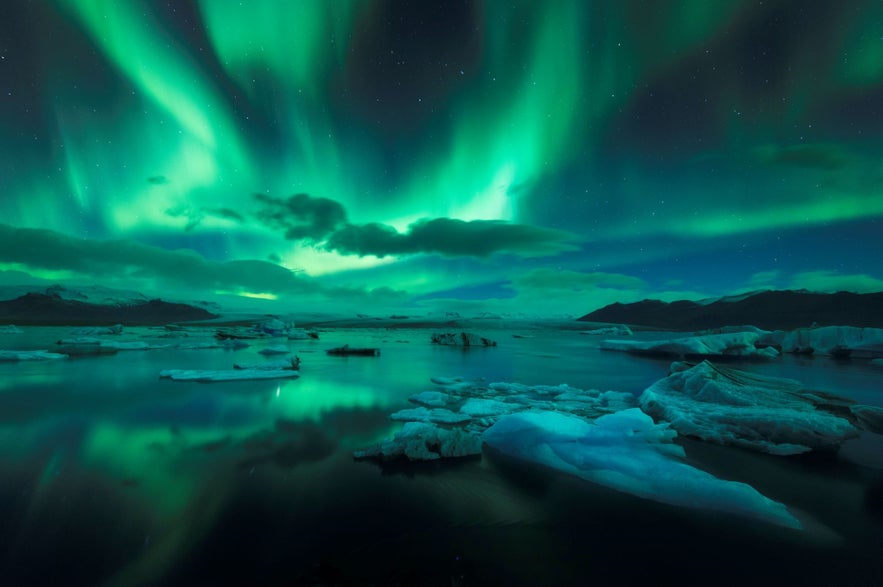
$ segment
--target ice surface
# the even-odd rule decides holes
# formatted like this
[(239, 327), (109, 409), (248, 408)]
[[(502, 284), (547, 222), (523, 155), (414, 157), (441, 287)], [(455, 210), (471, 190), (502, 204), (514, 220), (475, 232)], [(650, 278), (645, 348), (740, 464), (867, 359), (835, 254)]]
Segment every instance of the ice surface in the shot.
[(435, 333), (431, 335), (431, 342), (435, 344), (450, 346), (471, 347), (486, 347), (497, 346), (496, 341), (470, 333), (464, 332), (458, 333)]
[(598, 418), (594, 422), (558, 412), (526, 412), (505, 416), (484, 432), (483, 439), (488, 445), (510, 456), (535, 462), (576, 475), (587, 480), (640, 497), (680, 506), (716, 510), (748, 516), (791, 528), (801, 529), (800, 522), (790, 514), (785, 506), (764, 496), (747, 484), (719, 479), (682, 461), (684, 453), (681, 447), (672, 443), (675, 433), (667, 424), (655, 424), (651, 418), (635, 407)]
[(18, 334), (24, 332), (18, 328), (14, 325), (0, 325), (0, 334)]
[(310, 334), (306, 330), (299, 328), (292, 328), (287, 332), (287, 336), (289, 340), (303, 340), (311, 338)]
[(37, 350), (0, 350), (0, 362), (23, 361), (37, 361), (63, 359), (69, 355)]
[(472, 416), (464, 413), (456, 413), (450, 410), (442, 408), (437, 408), (431, 409), (424, 407), (413, 408), (400, 410), (390, 415), (390, 419), (397, 421), (402, 421), (453, 424), (458, 424), (470, 421)]
[(584, 331), (580, 331), (580, 334), (585, 335), (604, 335), (627, 336), (631, 336), (633, 333), (629, 327), (624, 325), (619, 325), (615, 326), (607, 327)]
[(849, 326), (827, 326), (815, 328), (803, 328), (787, 333), (781, 343), (782, 351), (792, 353), (815, 354), (844, 357), (863, 358), (876, 358), (883, 357), (883, 329), (877, 328), (864, 328)]
[(679, 357), (743, 357), (766, 358), (777, 356), (778, 352), (772, 348), (757, 348), (755, 344), (761, 335), (754, 332), (735, 332), (716, 334), (684, 337), (680, 338), (654, 341), (606, 340), (601, 342), (600, 348), (631, 353)]
[(816, 449), (836, 446), (845, 440), (857, 436), (858, 432), (851, 422), (824, 409), (835, 404), (846, 405), (848, 401), (803, 391), (801, 384), (797, 381), (758, 375), (743, 371), (725, 368), (706, 361), (692, 367), (676, 363), (669, 376), (658, 381), (645, 390), (638, 400), (642, 409), (655, 419), (668, 421), (679, 433), (726, 445), (733, 445), (778, 455), (796, 454)]
[(404, 457), (410, 460), (436, 460), (440, 458), (453, 458), (481, 454), (481, 437), (459, 429), (448, 429), (422, 422), (408, 422), (390, 439), (368, 449), (354, 452), (354, 458), (374, 458), (389, 459)]
[(218, 382), (223, 381), (256, 380), (270, 379), (293, 378), (299, 377), (299, 372), (294, 370), (235, 369), (231, 370), (194, 370), (173, 369), (160, 371), (160, 377), (180, 381)]
[(257, 352), (264, 355), (268, 355), (289, 354), (290, 352), (287, 346), (283, 345), (273, 345), (264, 348)]

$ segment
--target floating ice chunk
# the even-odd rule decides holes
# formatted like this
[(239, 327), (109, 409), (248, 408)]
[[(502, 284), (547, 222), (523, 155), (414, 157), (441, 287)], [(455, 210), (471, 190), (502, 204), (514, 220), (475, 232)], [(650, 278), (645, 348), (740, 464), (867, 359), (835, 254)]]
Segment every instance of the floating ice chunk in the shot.
[(873, 365), (879, 367), (883, 367), (883, 359), (874, 359), (869, 362)]
[(288, 326), (278, 319), (272, 318), (261, 323), (256, 329), (260, 332), (273, 336), (284, 336), (288, 331)]
[(627, 336), (631, 336), (633, 333), (629, 327), (624, 325), (619, 325), (615, 326), (607, 327), (584, 331), (580, 331), (579, 334), (586, 335), (604, 335)]
[(389, 459), (404, 457), (410, 460), (436, 460), (442, 458), (453, 458), (481, 454), (481, 437), (459, 429), (447, 429), (421, 422), (408, 422), (393, 437), (373, 447), (353, 453), (354, 458), (372, 458)]
[(299, 358), (295, 357), (291, 359), (287, 359), (270, 360), (262, 362), (248, 363), (238, 363), (234, 364), (234, 369), (245, 370), (298, 370), (300, 362)]
[(390, 415), (390, 419), (396, 421), (425, 422), (449, 424), (459, 424), (471, 420), (471, 416), (466, 414), (453, 412), (450, 410), (442, 408), (429, 409), (425, 407), (412, 408), (400, 410)]
[(728, 357), (735, 356), (744, 357), (767, 358), (777, 356), (779, 352), (772, 348), (757, 348), (755, 344), (761, 336), (757, 333), (751, 332), (736, 332), (719, 334), (695, 336), (664, 340), (652, 341), (642, 341), (606, 340), (601, 342), (600, 348), (637, 354), (680, 357)]
[(721, 367), (705, 361), (690, 368), (676, 363), (671, 374), (648, 387), (639, 398), (641, 408), (656, 419), (670, 422), (679, 433), (722, 444), (734, 445), (779, 455), (797, 454), (820, 448), (838, 446), (842, 441), (858, 436), (858, 430), (846, 419), (825, 411), (826, 407), (849, 405), (850, 401), (803, 391), (801, 383), (793, 380), (756, 375), (743, 371)]
[(806, 354), (816, 354), (840, 357), (867, 358), (876, 358), (883, 357), (883, 329), (877, 328), (864, 328), (849, 326), (828, 326), (826, 327), (797, 329), (786, 334), (781, 344), (782, 352)]
[(0, 325), (0, 334), (18, 334), (24, 332), (18, 328), (14, 325)]
[(457, 377), (432, 377), (431, 381), (437, 385), (438, 385), (450, 393), (457, 393), (471, 389), (476, 386), (476, 383), (471, 381), (465, 381), (461, 378)]
[(68, 358), (66, 354), (55, 353), (46, 351), (36, 350), (0, 350), (0, 362), (25, 361), (36, 361), (61, 359)]
[(431, 336), (431, 342), (435, 344), (450, 346), (469, 347), (488, 347), (497, 346), (496, 342), (490, 339), (466, 332), (458, 333), (433, 333)]
[(790, 514), (785, 506), (764, 496), (747, 484), (719, 479), (682, 461), (684, 453), (681, 447), (672, 443), (675, 433), (667, 424), (657, 424), (637, 407), (601, 417), (592, 422), (574, 416), (553, 412), (526, 412), (505, 416), (484, 432), (483, 439), (488, 445), (508, 455), (542, 464), (611, 488), (644, 498), (680, 506), (717, 510), (751, 517), (790, 528), (801, 528), (799, 521)]
[(160, 371), (160, 378), (169, 378), (176, 381), (187, 381), (210, 382), (291, 378), (299, 378), (299, 371), (290, 370), (237, 369), (233, 370), (194, 370), (172, 369)]
[(408, 398), (411, 402), (430, 407), (442, 407), (448, 404), (452, 399), (448, 394), (436, 391), (426, 391), (414, 394)]
[(290, 352), (287, 346), (283, 345), (273, 345), (264, 348), (257, 352), (264, 355), (268, 355), (289, 354)]

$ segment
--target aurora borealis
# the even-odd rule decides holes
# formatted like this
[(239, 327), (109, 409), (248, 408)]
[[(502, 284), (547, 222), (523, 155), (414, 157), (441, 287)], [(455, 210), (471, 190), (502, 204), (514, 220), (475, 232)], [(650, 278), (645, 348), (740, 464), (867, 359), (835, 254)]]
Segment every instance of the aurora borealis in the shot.
[(0, 284), (93, 282), (174, 297), (289, 305), (348, 312), (394, 309), (579, 314), (614, 301), (708, 297), (767, 287), (865, 291), (883, 290), (883, 261), (875, 252), (883, 241), (883, 4), (873, 1), (495, 1), (416, 2), (368, 0), (228, 1), (9, 0), (0, 9)]

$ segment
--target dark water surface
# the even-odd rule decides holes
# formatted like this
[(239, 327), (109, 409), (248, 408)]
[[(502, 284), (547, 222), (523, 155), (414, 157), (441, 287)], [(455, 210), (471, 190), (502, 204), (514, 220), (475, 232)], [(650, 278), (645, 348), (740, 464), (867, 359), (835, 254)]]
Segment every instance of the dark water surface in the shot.
[[(463, 351), (429, 345), (429, 330), (358, 330), (325, 332), (321, 341), (285, 341), (303, 360), (301, 379), (275, 382), (189, 383), (158, 380), (158, 371), (169, 368), (229, 369), (234, 361), (262, 361), (256, 351), (271, 342), (258, 341), (245, 350), (156, 350), (38, 363), (0, 363), (0, 585), (221, 585), (497, 585), (759, 584), (882, 585), (883, 574), (883, 441), (873, 433), (846, 444), (839, 454), (780, 458), (684, 440), (690, 462), (719, 476), (749, 483), (766, 495), (787, 505), (807, 529), (795, 531), (721, 514), (657, 504), (492, 454), (453, 463), (383, 465), (352, 461), (351, 452), (392, 434), (398, 427), (386, 415), (407, 405), (407, 396), (431, 388), (429, 377), (439, 375), (638, 392), (667, 373), (668, 362), (597, 350), (598, 339), (564, 331), (535, 331), (533, 338), (513, 339), (509, 330), (491, 330), (501, 347)], [(813, 388), (834, 392), (874, 405), (883, 405), (883, 370), (864, 363), (787, 357), (766, 363), (735, 364), (760, 373), (797, 378)], [(20, 335), (0, 335), (1, 348), (46, 348), (69, 332), (61, 328), (33, 328)], [(344, 343), (382, 347), (380, 358), (325, 356), (324, 349)], [(131, 341), (160, 331), (133, 328), (118, 339)]]

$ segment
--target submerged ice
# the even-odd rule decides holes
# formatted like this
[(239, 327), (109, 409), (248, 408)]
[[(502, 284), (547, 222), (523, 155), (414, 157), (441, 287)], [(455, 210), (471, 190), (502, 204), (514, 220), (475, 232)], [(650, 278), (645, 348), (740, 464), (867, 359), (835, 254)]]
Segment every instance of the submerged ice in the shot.
[(715, 510), (744, 515), (791, 528), (801, 528), (801, 524), (783, 505), (764, 496), (747, 484), (719, 479), (684, 462), (685, 454), (682, 448), (672, 442), (677, 433), (666, 424), (655, 424), (651, 418), (635, 407), (600, 417), (592, 422), (567, 414), (547, 411), (518, 413), (502, 418), (483, 433), (483, 442), (508, 455), (554, 468), (611, 488), (644, 498), (680, 506)]

